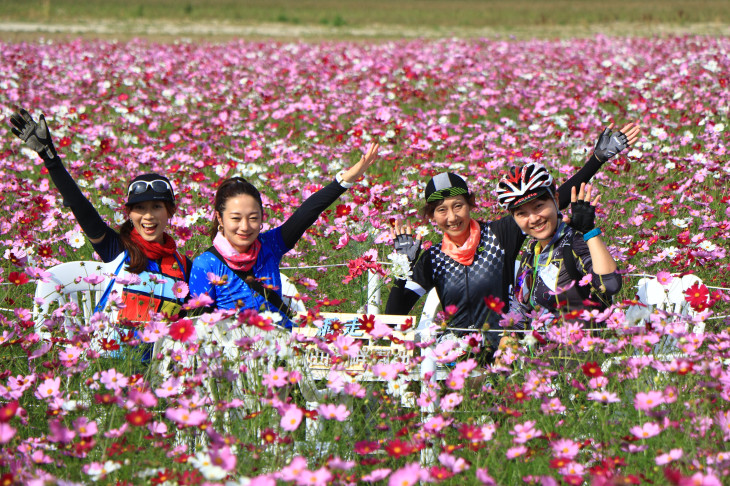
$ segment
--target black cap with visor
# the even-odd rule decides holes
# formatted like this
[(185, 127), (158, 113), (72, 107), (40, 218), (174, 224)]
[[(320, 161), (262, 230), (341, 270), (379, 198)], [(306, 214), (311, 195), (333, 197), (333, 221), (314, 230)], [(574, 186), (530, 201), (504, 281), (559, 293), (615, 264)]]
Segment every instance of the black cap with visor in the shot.
[(134, 178), (130, 183), (128, 187), (127, 194), (128, 198), (125, 204), (128, 206), (139, 203), (149, 201), (166, 201), (175, 204), (175, 199), (173, 189), (169, 180), (165, 177), (154, 173), (143, 174)]

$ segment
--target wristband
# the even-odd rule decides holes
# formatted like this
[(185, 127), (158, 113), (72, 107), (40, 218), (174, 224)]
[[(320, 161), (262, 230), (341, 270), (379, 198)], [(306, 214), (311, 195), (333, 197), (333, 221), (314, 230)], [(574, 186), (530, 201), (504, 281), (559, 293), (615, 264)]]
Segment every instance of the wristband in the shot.
[(600, 228), (596, 227), (584, 234), (583, 237), (584, 241), (588, 242), (587, 241), (594, 237), (599, 236), (603, 233), (602, 232)]
[(337, 183), (341, 185), (343, 188), (347, 189), (351, 188), (354, 184), (354, 183), (344, 181), (342, 177), (344, 173), (345, 172), (341, 172), (336, 175), (336, 179)]

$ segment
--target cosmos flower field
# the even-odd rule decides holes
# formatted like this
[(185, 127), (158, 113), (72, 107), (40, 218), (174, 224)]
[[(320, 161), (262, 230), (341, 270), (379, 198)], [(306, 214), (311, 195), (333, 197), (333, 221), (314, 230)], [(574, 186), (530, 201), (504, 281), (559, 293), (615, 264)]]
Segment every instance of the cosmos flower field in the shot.
[[(706, 37), (628, 38), (597, 37), (583, 40), (465, 40), (319, 43), (233, 42), (220, 44), (78, 41), (0, 45), (0, 185), (0, 308), (0, 483), (5, 484), (374, 484), (642, 484), (719, 485), (730, 472), (730, 337), (725, 316), (729, 313), (730, 158), (728, 154), (730, 39)], [(449, 365), (447, 379), (422, 389), (418, 365), (430, 343), (406, 343), (413, 356), (406, 361), (372, 362), (357, 374), (344, 372), (361, 345), (336, 330), (321, 338), (297, 338), (271, 329), (271, 316), (248, 311), (233, 319), (220, 313), (170, 322), (157, 318), (140, 331), (147, 343), (166, 342), (151, 362), (143, 362), (135, 339), (101, 340), (102, 315), (85, 322), (76, 308), (61, 307), (37, 329), (32, 312), (35, 282), (47, 279), (47, 269), (62, 262), (93, 259), (91, 248), (44, 172), (42, 161), (11, 135), (7, 120), (17, 106), (46, 116), (57, 148), (72, 175), (110, 224), (121, 224), (125, 184), (135, 174), (152, 171), (169, 176), (180, 201), (171, 228), (180, 247), (192, 258), (206, 249), (211, 198), (221, 178), (242, 174), (263, 190), (268, 228), (282, 223), (304, 199), (357, 159), (371, 141), (381, 141), (380, 161), (314, 225), (282, 263), (309, 310), (303, 326), (322, 326), (318, 312), (357, 312), (364, 302), (365, 269), (384, 274), (383, 296), (388, 296), (390, 229), (395, 218), (416, 220), (426, 181), (445, 169), (464, 176), (477, 197), (478, 219), (502, 217), (492, 192), (498, 177), (512, 164), (538, 160), (564, 181), (587, 159), (599, 133), (609, 123), (639, 122), (644, 132), (636, 145), (604, 166), (594, 180), (602, 195), (599, 217), (609, 247), (626, 275), (620, 299), (608, 311), (567, 316), (538, 335), (543, 344), (519, 338), (498, 367), (479, 365), (480, 338), (434, 349), (438, 360)], [(667, 285), (690, 273), (703, 280), (686, 294), (694, 313), (682, 316), (637, 311), (634, 288), (641, 274)], [(318, 405), (308, 404), (302, 385), (311, 378), (302, 358), (312, 348), (329, 355), (332, 371), (316, 385), (323, 390)], [(238, 337), (226, 350), (211, 344), (212, 330), (226, 322)], [(398, 339), (367, 315), (360, 325), (377, 342), (388, 343)], [(440, 241), (434, 226), (422, 223), (426, 241)], [(657, 343), (676, 340), (672, 353), (657, 353)], [(59, 327), (64, 315), (73, 333)]]

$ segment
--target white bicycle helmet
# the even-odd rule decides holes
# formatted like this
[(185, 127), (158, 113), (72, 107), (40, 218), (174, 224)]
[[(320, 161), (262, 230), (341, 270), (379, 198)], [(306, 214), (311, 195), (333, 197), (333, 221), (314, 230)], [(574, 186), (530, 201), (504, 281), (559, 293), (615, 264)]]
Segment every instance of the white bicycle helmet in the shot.
[(554, 195), (554, 180), (545, 167), (540, 164), (534, 163), (529, 163), (521, 167), (512, 167), (507, 174), (498, 182), (496, 191), (498, 202), (503, 208), (509, 210), (528, 202), (547, 193)]

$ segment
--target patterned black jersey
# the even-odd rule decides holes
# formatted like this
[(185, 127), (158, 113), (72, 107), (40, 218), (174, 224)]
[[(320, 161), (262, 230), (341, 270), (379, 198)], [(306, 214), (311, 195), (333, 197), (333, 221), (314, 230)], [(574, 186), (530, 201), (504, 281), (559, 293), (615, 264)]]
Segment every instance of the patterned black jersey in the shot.
[[(480, 230), (480, 240), (472, 264), (468, 266), (462, 265), (443, 252), (440, 244), (423, 251), (413, 266), (411, 279), (401, 282), (391, 291), (385, 312), (389, 314), (403, 314), (408, 312), (420, 297), (435, 287), (443, 307), (455, 305), (457, 309), (449, 323), (449, 327), (468, 329), (480, 329), (488, 322), (490, 328), (496, 331), (501, 329), (498, 324), (501, 317), (490, 309), (485, 302), (486, 297), (497, 297), (508, 306), (511, 283), (514, 279), (514, 273), (516, 258), (525, 237), (510, 215), (493, 222), (479, 222)], [(499, 340), (499, 333), (493, 332), (486, 335), (494, 346)]]

